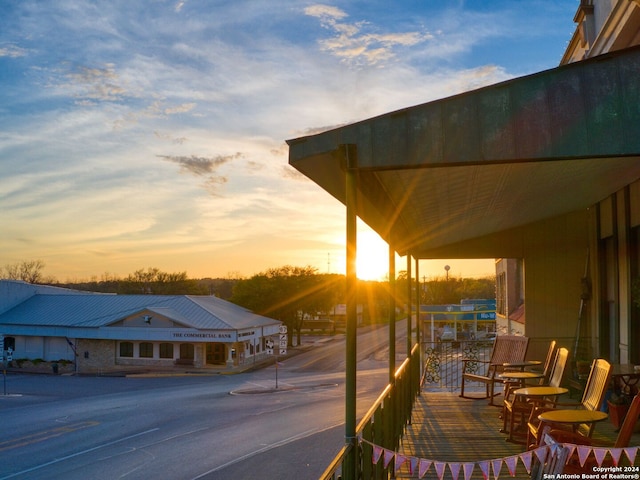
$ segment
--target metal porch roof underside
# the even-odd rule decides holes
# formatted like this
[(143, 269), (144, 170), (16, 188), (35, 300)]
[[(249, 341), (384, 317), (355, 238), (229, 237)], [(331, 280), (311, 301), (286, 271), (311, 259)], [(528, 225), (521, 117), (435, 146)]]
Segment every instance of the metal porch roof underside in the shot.
[[(437, 258), (446, 248), (534, 222), (587, 208), (640, 177), (640, 47), (628, 49), (505, 82), (448, 98), (401, 110), (318, 134), (287, 141), (290, 147), (289, 163), (340, 201), (345, 204), (345, 165), (342, 145), (351, 145), (357, 159), (357, 215), (375, 230), (402, 255), (409, 253), (416, 258)], [(467, 258), (473, 258), (473, 251), (465, 251)]]

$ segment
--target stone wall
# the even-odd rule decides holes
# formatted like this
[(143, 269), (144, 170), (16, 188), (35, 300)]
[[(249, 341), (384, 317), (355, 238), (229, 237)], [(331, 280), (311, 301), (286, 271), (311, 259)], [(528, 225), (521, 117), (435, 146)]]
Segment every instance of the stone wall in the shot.
[(106, 370), (111, 370), (116, 366), (115, 359), (115, 349), (116, 342), (112, 340), (104, 340), (78, 339), (76, 346), (78, 355), (77, 359), (78, 373), (99, 373)]

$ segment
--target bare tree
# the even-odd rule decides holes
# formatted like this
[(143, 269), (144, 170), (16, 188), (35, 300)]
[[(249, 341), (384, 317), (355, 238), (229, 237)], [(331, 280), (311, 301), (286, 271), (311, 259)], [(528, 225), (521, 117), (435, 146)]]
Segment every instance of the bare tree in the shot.
[(46, 264), (41, 260), (24, 260), (13, 264), (7, 264), (0, 271), (2, 278), (13, 280), (21, 280), (31, 284), (42, 283), (44, 279), (43, 271)]

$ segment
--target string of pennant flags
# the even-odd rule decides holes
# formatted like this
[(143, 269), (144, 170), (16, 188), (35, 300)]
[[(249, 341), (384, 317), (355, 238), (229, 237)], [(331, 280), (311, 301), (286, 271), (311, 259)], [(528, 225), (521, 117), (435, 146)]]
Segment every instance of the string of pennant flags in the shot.
[(607, 455), (611, 456), (614, 466), (618, 466), (620, 460), (624, 454), (633, 466), (634, 465), (640, 446), (620, 448), (598, 447), (583, 445), (576, 445), (567, 443), (546, 445), (511, 456), (507, 457), (471, 462), (451, 462), (425, 459), (404, 455), (377, 445), (358, 436), (358, 442), (370, 445), (373, 449), (372, 462), (375, 466), (382, 460), (384, 468), (393, 468), (396, 475), (404, 469), (411, 475), (421, 479), (432, 469), (440, 480), (442, 480), (447, 470), (454, 480), (469, 480), (477, 468), (486, 480), (493, 474), (493, 478), (498, 480), (504, 465), (510, 476), (515, 478), (518, 462), (522, 463), (526, 470), (530, 475), (533, 459), (537, 458), (543, 464), (548, 455), (561, 446), (570, 449), (568, 459), (576, 452), (581, 466), (585, 465), (587, 459), (592, 453), (599, 467)]

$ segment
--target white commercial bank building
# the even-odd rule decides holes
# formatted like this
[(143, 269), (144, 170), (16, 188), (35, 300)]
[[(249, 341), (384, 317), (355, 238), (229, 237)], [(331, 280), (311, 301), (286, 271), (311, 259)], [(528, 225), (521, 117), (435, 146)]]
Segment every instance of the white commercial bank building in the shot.
[(247, 309), (212, 296), (162, 295), (120, 295), (85, 292), (8, 280), (0, 280), (0, 333), (4, 338), (4, 350), (12, 349), (13, 359), (56, 361), (65, 360), (74, 361), (78, 372), (106, 371), (126, 366), (155, 367), (190, 366), (198, 368), (215, 367), (225, 369), (252, 363), (267, 356), (266, 342), (277, 337), (282, 322), (255, 314)]

